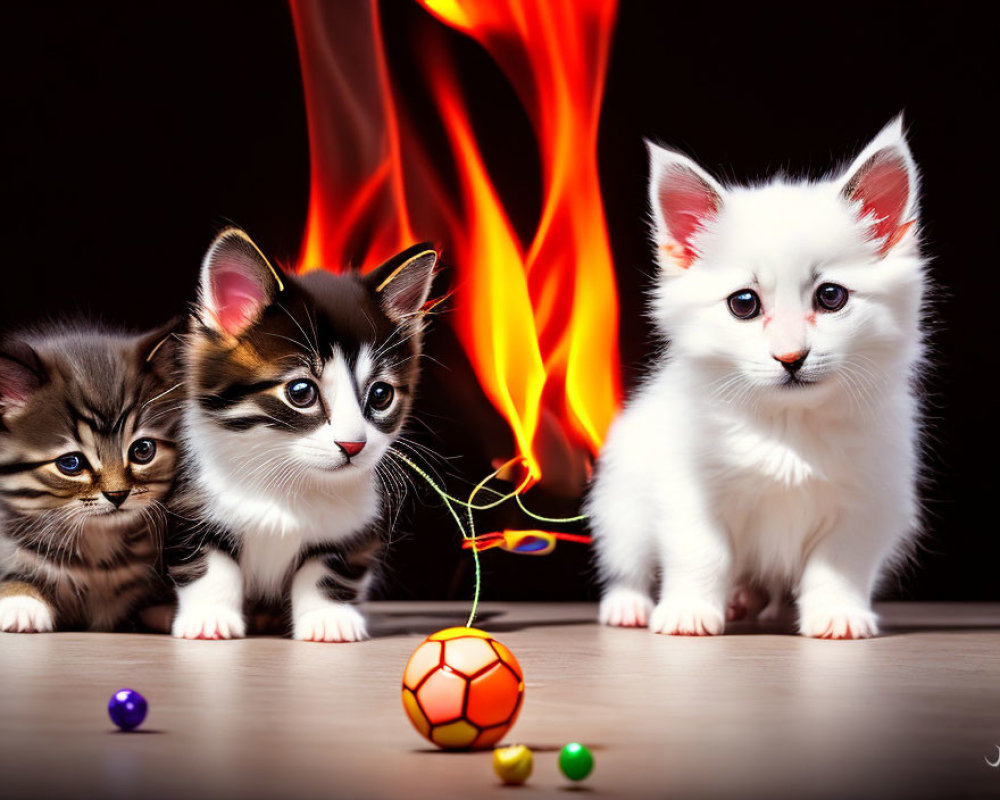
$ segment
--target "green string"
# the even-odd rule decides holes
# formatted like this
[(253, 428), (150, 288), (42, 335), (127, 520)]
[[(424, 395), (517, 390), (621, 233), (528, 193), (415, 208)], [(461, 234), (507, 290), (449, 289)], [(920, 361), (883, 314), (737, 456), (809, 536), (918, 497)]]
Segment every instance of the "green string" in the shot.
[[(423, 470), (409, 459), (391, 448), (388, 452), (407, 465), (418, 475), (423, 478), (442, 500), (452, 516), (464, 539), (474, 538), (467, 533), (461, 519), (452, 504), (454, 502), (461, 505), (466, 505), (451, 497)], [(477, 613), (481, 589), (481, 570), (479, 553), (474, 546), (472, 551), (475, 568), (475, 581), (472, 607), (465, 627), (472, 627)], [(470, 524), (471, 522), (471, 508), (470, 510)]]
[[(518, 489), (505, 495), (485, 485), (499, 474), (499, 469), (487, 476), (474, 487), (467, 502), (452, 496), (439, 486), (431, 476), (411, 460), (396, 450), (390, 448), (388, 452), (411, 469), (426, 482), (444, 503), (455, 522), (464, 539), (474, 541), (476, 537), (475, 531), (474, 512), (493, 509), (513, 498), (524, 513), (535, 520), (550, 523), (567, 523), (586, 520), (586, 514), (567, 518), (553, 518), (535, 514), (525, 506)], [(481, 569), (479, 552), (475, 546), (471, 547), (475, 568), (475, 580), (472, 607), (466, 625), (471, 628), (477, 613), (481, 590)], [(481, 490), (496, 495), (498, 499), (483, 505), (475, 505), (473, 501)], [(466, 510), (467, 531), (458, 513), (455, 509), (455, 505), (462, 507)]]

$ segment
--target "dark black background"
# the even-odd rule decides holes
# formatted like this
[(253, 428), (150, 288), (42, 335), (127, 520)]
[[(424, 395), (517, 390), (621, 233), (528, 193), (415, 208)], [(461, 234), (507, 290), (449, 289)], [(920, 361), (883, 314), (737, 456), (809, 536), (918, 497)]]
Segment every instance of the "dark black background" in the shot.
[[(625, 1), (618, 18), (599, 143), (602, 181), (622, 300), (622, 350), (627, 386), (633, 382), (650, 347), (641, 298), (651, 271), (644, 224), (645, 178), (643, 135), (682, 148), (719, 176), (747, 181), (778, 169), (818, 174), (856, 153), (896, 112), (905, 111), (913, 152), (924, 173), (923, 221), (937, 290), (927, 428), (929, 483), (925, 493), (928, 532), (916, 566), (888, 588), (892, 596), (922, 599), (1000, 599), (995, 573), (1000, 557), (994, 514), (993, 329), (998, 283), (990, 240), (996, 172), (986, 140), (996, 78), (986, 24), (968, 5), (786, 6), (645, 3)], [(9, 4), (2, 8), (3, 235), (0, 324), (5, 328), (77, 312), (142, 328), (177, 314), (192, 296), (200, 256), (218, 227), (230, 220), (244, 226), (272, 257), (289, 264), (296, 255), (305, 219), (308, 187), (308, 144), (296, 47), (289, 11), (282, 2), (192, 2), (168, 4)], [(487, 157), (520, 230), (529, 235), (539, 207), (538, 163), (528, 122), (497, 68), (477, 45), (444, 28), (406, 0), (382, 3), (392, 71), (432, 149), (436, 132), (412, 63), (416, 43), (434, 30), (453, 48)], [(484, 474), (500, 422), (486, 413), (443, 319), (428, 346), (450, 368), (428, 367), (420, 437), (450, 460), (442, 469), (455, 490)], [(398, 597), (468, 597), (471, 578), (448, 518), (424, 496), (407, 511), (393, 552), (387, 594)], [(586, 548), (565, 544), (549, 558), (532, 559), (492, 553), (485, 557), (485, 598), (592, 598)], [(544, 509), (572, 511), (575, 503), (538, 496)]]

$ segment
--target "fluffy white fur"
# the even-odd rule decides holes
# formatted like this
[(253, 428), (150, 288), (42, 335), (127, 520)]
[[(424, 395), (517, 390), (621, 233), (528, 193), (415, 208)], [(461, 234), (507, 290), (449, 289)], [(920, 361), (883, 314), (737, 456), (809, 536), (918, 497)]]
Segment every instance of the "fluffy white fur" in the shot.
[[(819, 638), (862, 638), (878, 633), (870, 598), (879, 579), (912, 540), (917, 522), (918, 405), (913, 384), (922, 358), (921, 314), (925, 277), (917, 227), (918, 176), (899, 118), (890, 123), (842, 174), (815, 182), (776, 179), (758, 186), (724, 188), (684, 155), (650, 145), (650, 192), (659, 275), (651, 306), (656, 326), (670, 345), (610, 430), (588, 501), (603, 592), (599, 618), (607, 625), (648, 626), (657, 634), (722, 634), (727, 618), (776, 613), (786, 595), (796, 598), (800, 633)], [(759, 294), (763, 313), (741, 321), (731, 313), (726, 298), (747, 287)], [(826, 282), (847, 287), (850, 298), (840, 311), (816, 310), (814, 293)], [(793, 385), (777, 356), (809, 352)], [(659, 599), (654, 605), (650, 592), (659, 579)]]

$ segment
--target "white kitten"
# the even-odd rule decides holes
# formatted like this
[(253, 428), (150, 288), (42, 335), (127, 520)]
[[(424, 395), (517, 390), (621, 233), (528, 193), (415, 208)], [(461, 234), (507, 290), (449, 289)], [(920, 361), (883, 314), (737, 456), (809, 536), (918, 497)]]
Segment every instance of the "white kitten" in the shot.
[[(911, 543), (919, 511), (916, 494), (918, 407), (913, 385), (922, 357), (921, 313), (925, 276), (917, 232), (918, 176), (899, 118), (890, 123), (840, 176), (815, 182), (778, 179), (752, 187), (723, 187), (685, 156), (650, 144), (653, 231), (660, 272), (652, 304), (655, 323), (670, 347), (611, 428), (588, 501), (604, 592), (599, 617), (606, 625), (649, 626), (658, 634), (721, 634), (726, 620), (760, 612), (773, 616), (787, 593), (796, 596), (801, 634), (827, 638), (862, 638), (878, 633), (870, 598), (878, 580)], [(658, 573), (661, 596), (655, 608), (649, 594)]]

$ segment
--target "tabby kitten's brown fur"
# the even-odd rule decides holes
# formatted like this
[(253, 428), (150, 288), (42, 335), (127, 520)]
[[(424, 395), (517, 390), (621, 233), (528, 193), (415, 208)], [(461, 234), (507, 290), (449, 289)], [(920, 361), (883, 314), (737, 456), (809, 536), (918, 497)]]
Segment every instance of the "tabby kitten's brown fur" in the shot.
[(0, 631), (41, 632), (59, 629), (113, 630), (134, 610), (162, 591), (161, 546), (165, 516), (161, 504), (171, 489), (175, 467), (174, 431), (177, 403), (172, 363), (173, 345), (168, 328), (135, 337), (84, 326), (49, 328), (12, 337), (0, 343)]

